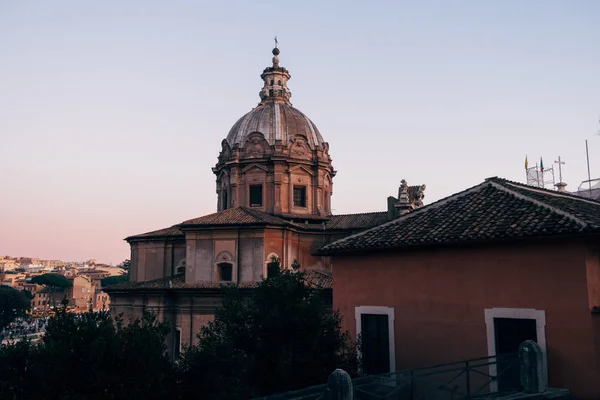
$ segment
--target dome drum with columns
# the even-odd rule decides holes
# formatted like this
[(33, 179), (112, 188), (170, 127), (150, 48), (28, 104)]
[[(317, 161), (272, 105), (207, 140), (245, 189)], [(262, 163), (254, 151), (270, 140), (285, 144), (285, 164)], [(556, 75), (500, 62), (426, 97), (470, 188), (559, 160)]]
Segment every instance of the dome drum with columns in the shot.
[(290, 74), (285, 68), (279, 67), (279, 49), (274, 48), (273, 66), (265, 69), (261, 76), (264, 82), (260, 95), (261, 101), (258, 106), (242, 117), (236, 122), (223, 142), (217, 165), (213, 169), (217, 179), (218, 211), (240, 206), (250, 207), (273, 214), (308, 217), (326, 217), (331, 215), (332, 180), (335, 174), (329, 154), (329, 145), (323, 139), (315, 124), (305, 115), (290, 104), (291, 91), (286, 87)]

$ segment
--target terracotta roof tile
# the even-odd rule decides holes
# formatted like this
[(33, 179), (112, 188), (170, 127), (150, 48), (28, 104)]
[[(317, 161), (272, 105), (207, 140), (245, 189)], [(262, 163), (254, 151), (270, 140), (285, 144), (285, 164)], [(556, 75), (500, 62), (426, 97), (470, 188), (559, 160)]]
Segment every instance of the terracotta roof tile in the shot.
[(390, 219), (387, 212), (382, 212), (361, 213), (353, 214), (333, 215), (330, 220), (326, 224), (326, 229), (331, 230), (335, 230), (339, 229), (343, 230), (350, 229), (364, 229), (373, 227), (389, 221)]
[[(155, 290), (178, 289), (219, 289), (229, 284), (221, 282), (213, 282), (203, 281), (191, 283), (185, 283), (185, 279), (183, 274), (180, 274), (172, 276), (148, 281), (124, 282), (102, 289), (107, 292), (111, 292), (125, 290)], [(333, 281), (331, 275), (324, 272), (310, 270), (306, 272), (306, 279), (309, 284), (325, 289), (331, 289)], [(255, 288), (258, 282), (245, 282), (238, 284), (238, 288)]]
[(324, 289), (331, 289), (333, 286), (333, 278), (331, 274), (322, 271), (312, 270), (307, 270), (306, 273), (306, 281), (312, 285), (319, 288)]
[[(190, 283), (185, 283), (185, 279), (183, 274), (179, 274), (173, 276), (146, 281), (124, 282), (103, 289), (106, 291), (133, 290), (154, 290), (177, 289), (218, 289), (227, 285), (219, 282), (209, 282), (205, 281)], [(257, 285), (254, 283), (242, 283), (238, 286), (241, 288), (251, 288)]]
[(415, 246), (453, 244), (518, 238), (571, 235), (585, 233), (600, 232), (600, 202), (557, 192), (540, 189), (498, 178), (490, 178), (481, 184), (411, 212), (387, 223), (328, 244), (319, 251), (323, 254), (332, 254), (344, 252), (389, 249)]
[(170, 227), (162, 229), (141, 234), (130, 236), (124, 239), (128, 241), (132, 239), (155, 238), (174, 238), (179, 237), (183, 238), (184, 234), (175, 226)]
[(268, 225), (285, 225), (289, 222), (283, 219), (261, 211), (244, 207), (237, 207), (182, 222), (178, 226), (182, 227), (199, 226), (237, 225), (253, 225), (257, 224)]
[[(296, 215), (288, 215), (276, 216), (254, 209), (246, 207), (237, 207), (185, 221), (180, 224), (167, 228), (127, 237), (126, 241), (142, 239), (167, 238), (184, 238), (184, 234), (179, 228), (196, 227), (225, 226), (263, 225), (290, 226), (295, 228), (312, 230), (316, 229), (323, 230), (360, 230), (370, 228), (389, 221), (388, 212), (377, 212), (335, 215), (328, 217), (304, 217)], [(301, 223), (306, 218), (310, 223)]]

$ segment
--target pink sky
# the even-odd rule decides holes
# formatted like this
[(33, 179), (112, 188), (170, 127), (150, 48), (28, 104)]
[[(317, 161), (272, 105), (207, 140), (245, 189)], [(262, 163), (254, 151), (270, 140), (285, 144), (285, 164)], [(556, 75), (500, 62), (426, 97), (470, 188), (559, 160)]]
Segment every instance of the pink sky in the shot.
[[(259, 102), (260, 74), (270, 63), (273, 36), (279, 35), (281, 65), (291, 70), (292, 103), (316, 123), (329, 146), (337, 171), (332, 202), (335, 214), (384, 210), (387, 196), (396, 194), (400, 180), (427, 185), (426, 204), (496, 176), (523, 182), (525, 153), (533, 164), (543, 155), (546, 167), (560, 155), (566, 162), (563, 175), (572, 190), (587, 177), (584, 140), (589, 139), (593, 176), (600, 175), (600, 137), (596, 136), (600, 108), (598, 1), (384, 2), (358, 4), (309, 1), (296, 4), (262, 1), (260, 6), (248, 2), (120, 1), (87, 2), (61, 0), (1, 3), (0, 10), (0, 254), (69, 260), (95, 259), (115, 264), (130, 256), (125, 236), (166, 227), (216, 210), (215, 179), (210, 169), (216, 163), (220, 143), (236, 120)], [(266, 18), (274, 9), (281, 18)]]

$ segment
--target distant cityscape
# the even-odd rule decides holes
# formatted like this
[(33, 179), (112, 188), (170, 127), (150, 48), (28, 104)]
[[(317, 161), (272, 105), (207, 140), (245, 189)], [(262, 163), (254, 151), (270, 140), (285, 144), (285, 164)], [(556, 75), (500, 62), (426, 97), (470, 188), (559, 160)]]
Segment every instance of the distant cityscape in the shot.
[[(0, 284), (19, 290), (25, 290), (29, 292), (31, 299), (31, 313), (35, 316), (45, 316), (53, 307), (56, 303), (60, 304), (64, 299), (68, 301), (68, 309), (72, 312), (85, 312), (91, 308), (95, 310), (108, 309), (109, 303), (109, 297), (102, 289), (102, 279), (122, 274), (126, 272), (119, 266), (115, 266), (99, 263), (95, 259), (79, 262), (56, 260), (44, 260), (32, 257), (14, 257), (6, 255), (0, 257)], [(51, 291), (50, 288), (30, 282), (33, 277), (49, 273), (61, 275), (72, 281), (72, 287), (62, 291)]]

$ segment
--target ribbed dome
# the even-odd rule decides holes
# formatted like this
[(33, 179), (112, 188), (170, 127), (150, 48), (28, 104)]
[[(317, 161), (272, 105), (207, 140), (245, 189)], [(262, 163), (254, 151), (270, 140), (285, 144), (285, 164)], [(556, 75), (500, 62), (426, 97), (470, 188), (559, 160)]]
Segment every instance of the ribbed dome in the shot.
[(262, 103), (238, 120), (231, 129), (226, 138), (228, 144), (233, 148), (235, 144), (243, 145), (250, 133), (259, 132), (263, 134), (269, 145), (275, 145), (277, 140), (281, 144), (287, 145), (296, 135), (305, 136), (310, 147), (312, 149), (319, 145), (323, 145), (324, 141), (315, 124), (306, 116), (301, 112), (287, 103), (282, 103), (271, 101), (267, 101)]

